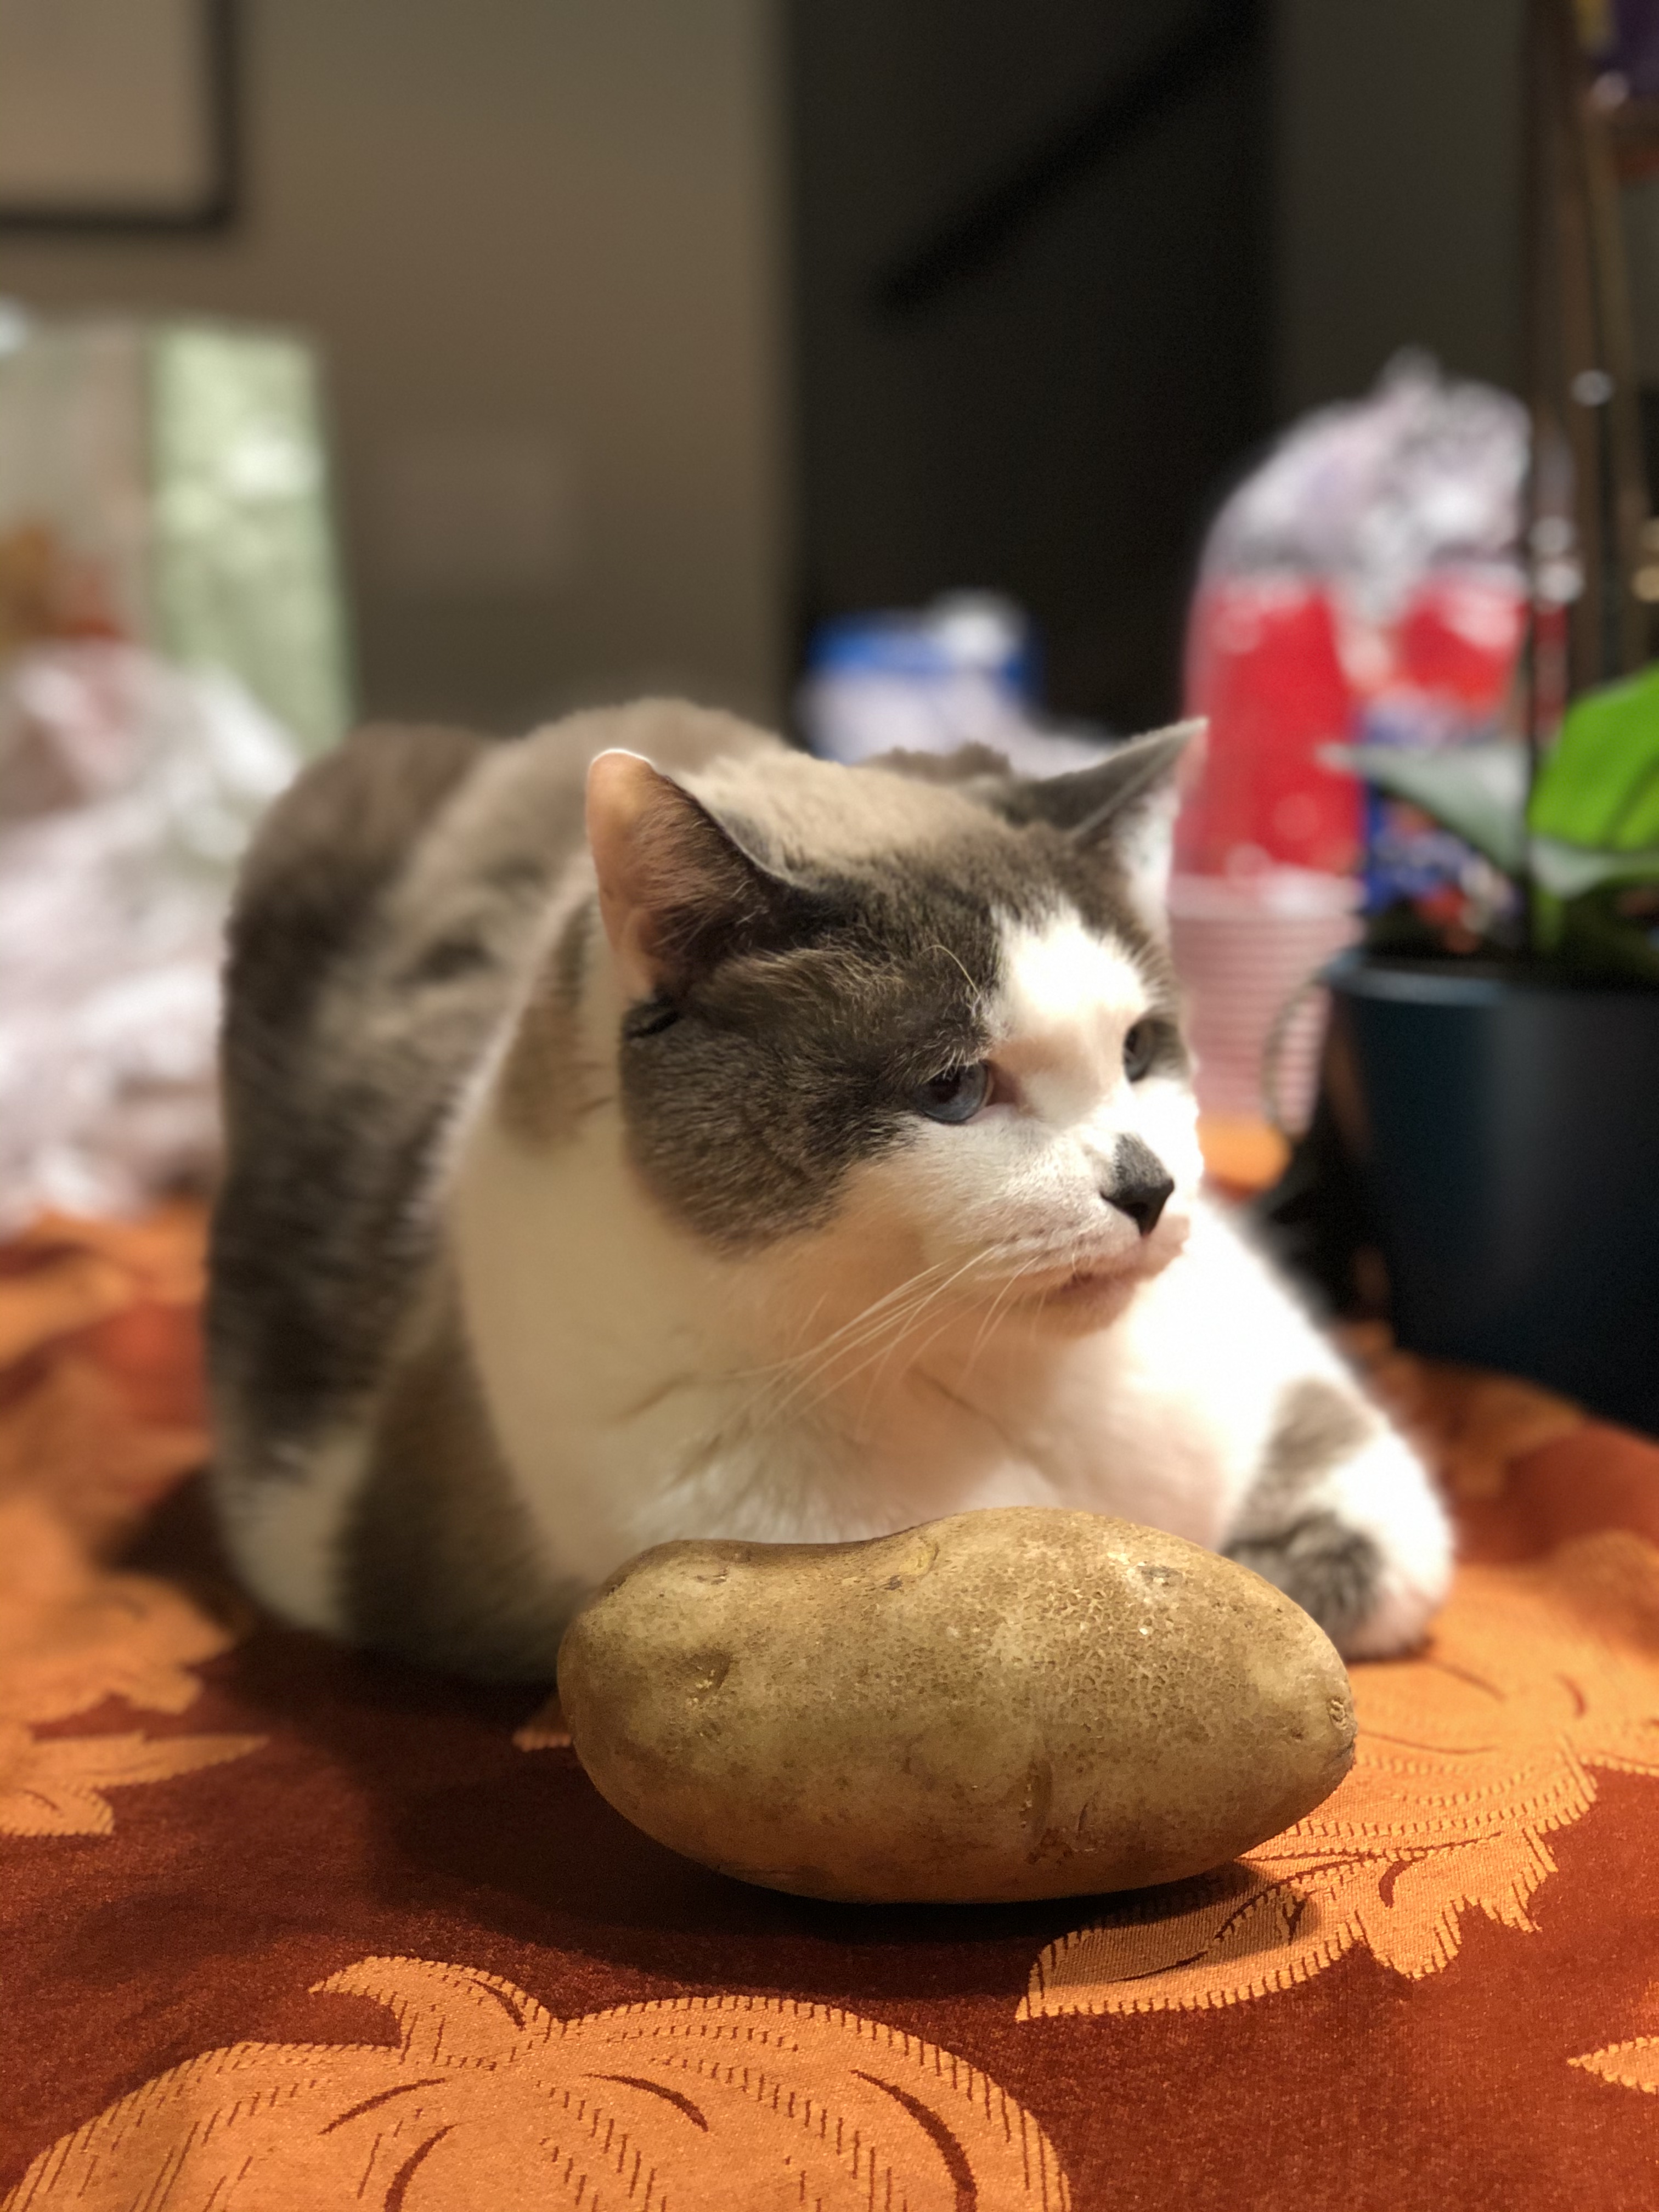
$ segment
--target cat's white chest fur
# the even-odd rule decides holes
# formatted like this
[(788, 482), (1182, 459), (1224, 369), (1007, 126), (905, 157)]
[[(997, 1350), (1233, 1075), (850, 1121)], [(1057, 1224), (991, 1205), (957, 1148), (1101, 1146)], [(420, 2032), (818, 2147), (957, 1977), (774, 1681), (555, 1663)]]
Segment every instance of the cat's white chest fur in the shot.
[(458, 1161), (447, 1208), (469, 1340), (503, 1448), (542, 1538), (550, 1572), (592, 1581), (642, 1547), (690, 1532), (757, 1540), (846, 1540), (969, 1508), (1033, 1503), (1121, 1513), (1214, 1546), (1222, 1540), (1270, 1422), (1284, 1349), (1263, 1342), (1263, 1323), (1288, 1318), (1267, 1276), (1221, 1219), (1206, 1207), (1188, 1246), (1109, 1328), (1056, 1342), (968, 1326), (926, 1342), (926, 1312), (903, 1338), (884, 1334), (882, 1314), (841, 1329), (819, 1326), (810, 1298), (793, 1324), (754, 1267), (702, 1252), (664, 1221), (639, 1189), (613, 1109), (598, 1109), (579, 1140), (550, 1156), (528, 1152), (485, 1114)]

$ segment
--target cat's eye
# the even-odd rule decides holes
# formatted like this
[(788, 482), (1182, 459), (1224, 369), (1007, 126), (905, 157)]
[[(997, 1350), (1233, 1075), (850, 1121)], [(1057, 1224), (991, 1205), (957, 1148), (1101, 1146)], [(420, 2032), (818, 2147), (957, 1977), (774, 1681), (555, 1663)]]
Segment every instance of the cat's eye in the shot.
[(624, 1035), (631, 1041), (653, 1037), (668, 1030), (680, 1019), (679, 1009), (664, 999), (655, 998), (641, 1003), (629, 1011), (623, 1020)]
[(1122, 1050), (1122, 1063), (1126, 1076), (1131, 1083), (1139, 1082), (1149, 1073), (1157, 1056), (1159, 1040), (1158, 1026), (1152, 1020), (1144, 1019), (1132, 1025), (1124, 1036)]
[(947, 1124), (962, 1124), (972, 1119), (986, 1103), (993, 1089), (990, 1066), (982, 1062), (952, 1068), (921, 1085), (912, 1096), (915, 1109), (927, 1118)]

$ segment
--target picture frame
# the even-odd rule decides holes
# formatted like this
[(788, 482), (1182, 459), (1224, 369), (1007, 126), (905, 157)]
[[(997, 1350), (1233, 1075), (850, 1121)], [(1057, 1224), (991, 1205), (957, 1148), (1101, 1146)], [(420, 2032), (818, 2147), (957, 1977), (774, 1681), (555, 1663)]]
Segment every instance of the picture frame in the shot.
[(239, 180), (234, 0), (0, 0), (0, 233), (185, 233), (222, 228), (236, 214)]

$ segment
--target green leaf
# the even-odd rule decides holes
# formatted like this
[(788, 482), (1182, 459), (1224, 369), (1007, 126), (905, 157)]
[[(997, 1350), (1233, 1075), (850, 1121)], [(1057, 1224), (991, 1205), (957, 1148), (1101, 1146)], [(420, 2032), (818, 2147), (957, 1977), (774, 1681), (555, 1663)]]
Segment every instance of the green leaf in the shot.
[[(1540, 769), (1531, 805), (1530, 824), (1535, 837), (1604, 854), (1642, 854), (1659, 847), (1659, 665), (1626, 681), (1586, 694), (1567, 708), (1556, 745)], [(1646, 859), (1638, 873), (1659, 874), (1659, 866)]]
[(1534, 879), (1543, 890), (1563, 900), (1574, 900), (1592, 890), (1609, 884), (1659, 881), (1659, 847), (1628, 851), (1589, 848), (1541, 835), (1532, 841), (1532, 865)]
[(1523, 746), (1511, 740), (1480, 740), (1429, 753), (1376, 744), (1326, 748), (1321, 757), (1355, 773), (1386, 793), (1419, 807), (1444, 828), (1459, 836), (1498, 868), (1515, 875), (1524, 865), (1527, 757)]

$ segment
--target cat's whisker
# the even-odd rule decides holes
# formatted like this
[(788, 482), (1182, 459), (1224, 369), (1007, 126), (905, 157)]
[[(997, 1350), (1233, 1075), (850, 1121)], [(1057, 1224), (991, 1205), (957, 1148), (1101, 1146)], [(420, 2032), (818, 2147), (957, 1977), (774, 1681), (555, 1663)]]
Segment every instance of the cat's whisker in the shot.
[(927, 1293), (927, 1278), (935, 1271), (928, 1270), (901, 1287), (901, 1291), (876, 1301), (828, 1337), (780, 1364), (777, 1381), (786, 1397), (893, 1327), (902, 1327), (908, 1312)]
[[(937, 1285), (898, 1318), (893, 1328), (877, 1333), (876, 1348), (855, 1366), (841, 1374), (805, 1409), (809, 1413), (834, 1392), (840, 1389), (873, 1365), (878, 1370), (866, 1393), (866, 1406), (879, 1382), (885, 1366), (930, 1306), (963, 1276), (986, 1263), (987, 1255), (981, 1252), (964, 1263), (943, 1284)], [(950, 1316), (924, 1340), (930, 1345), (952, 1322)], [(884, 1334), (890, 1339), (884, 1345), (878, 1340)], [(913, 1350), (910, 1363), (913, 1366), (918, 1353)]]
[[(863, 1400), (863, 1410), (867, 1411), (872, 1398), (880, 1386), (887, 1369), (901, 1346), (910, 1341), (915, 1326), (933, 1300), (928, 1300), (912, 1315), (903, 1331), (892, 1334), (884, 1346), (879, 1346), (862, 1364), (848, 1376), (838, 1378), (838, 1382), (848, 1382), (860, 1372), (873, 1368)], [(908, 1364), (914, 1367), (927, 1345), (932, 1343), (942, 1331), (951, 1326), (953, 1316), (948, 1315), (918, 1346), (912, 1344)]]
[[(1022, 1279), (1042, 1262), (1042, 1255), (1039, 1253), (1018, 1268), (998, 1290), (992, 1302), (989, 1320), (994, 1321), (1000, 1306), (1015, 1293)], [(910, 1364), (913, 1368), (919, 1367), (927, 1352), (951, 1324), (948, 1316), (913, 1348)], [(964, 1364), (970, 1367), (986, 1333), (988, 1322), (982, 1322)], [(879, 1377), (878, 1374), (866, 1390), (865, 1403), (866, 1411)]]
[[(764, 1427), (779, 1422), (806, 1390), (840, 1360), (890, 1330), (906, 1327), (913, 1310), (918, 1311), (945, 1284), (921, 1288), (948, 1263), (934, 1263), (866, 1307), (805, 1353), (793, 1355), (774, 1364), (771, 1379), (742, 1412), (751, 1427)], [(766, 1399), (775, 1393), (775, 1401), (768, 1407)]]
[(802, 1379), (801, 1388), (774, 1412), (775, 1419), (793, 1408), (803, 1391), (822, 1379), (842, 1358), (873, 1343), (877, 1348), (855, 1366), (838, 1375), (801, 1410), (807, 1414), (874, 1363), (886, 1360), (925, 1311), (965, 1275), (984, 1263), (985, 1255), (976, 1252), (940, 1282), (935, 1284), (852, 1343), (838, 1346), (833, 1358), (822, 1362)]
[(869, 1356), (879, 1358), (883, 1345), (899, 1342), (920, 1317), (957, 1279), (953, 1277), (918, 1291), (902, 1305), (883, 1313), (856, 1336), (837, 1344), (830, 1353), (801, 1373), (793, 1391), (785, 1400), (780, 1411), (787, 1411), (809, 1388), (833, 1375), (829, 1389), (836, 1389), (851, 1375), (862, 1371), (864, 1362), (843, 1372), (837, 1372), (844, 1361), (874, 1345), (876, 1351)]
[[(802, 1360), (814, 1358), (884, 1309), (908, 1296), (917, 1285), (947, 1263), (935, 1262), (906, 1279), (853, 1315), (848, 1321), (803, 1352), (797, 1350), (756, 1368), (734, 1371), (742, 1376), (757, 1376), (784, 1372), (795, 1369)], [(807, 1322), (821, 1310), (825, 1299), (822, 1295), (812, 1308)]]
[[(988, 1319), (983, 1322), (969, 1358), (975, 1357), (988, 1329), (1027, 1276), (1044, 1264), (1072, 1264), (1076, 1255), (1074, 1239), (1060, 1247), (1048, 1237), (1006, 1241), (973, 1255), (945, 1280), (896, 1314), (883, 1316), (879, 1323), (850, 1343), (838, 1347), (835, 1358), (820, 1364), (805, 1380), (808, 1382), (823, 1376), (840, 1358), (873, 1342), (877, 1347), (866, 1360), (840, 1376), (804, 1410), (810, 1412), (830, 1395), (874, 1364), (878, 1372), (866, 1392), (865, 1406), (879, 1383), (882, 1371), (915, 1324), (941, 1294), (976, 1268), (1000, 1266), (1022, 1250), (1029, 1255), (996, 1291)], [(927, 1336), (922, 1347), (913, 1352), (912, 1362), (950, 1326), (948, 1320)]]
[(1013, 1300), (1021, 1282), (1042, 1264), (1042, 1255), (1038, 1253), (1019, 1266), (1001, 1286), (994, 1296), (969, 1348), (965, 1364), (971, 1367), (1006, 1309)]
[(791, 1350), (778, 1359), (740, 1372), (750, 1376), (757, 1377), (787, 1370), (800, 1358), (809, 1356), (810, 1347), (804, 1343), (828, 1302), (828, 1290), (820, 1292), (793, 1330)]

